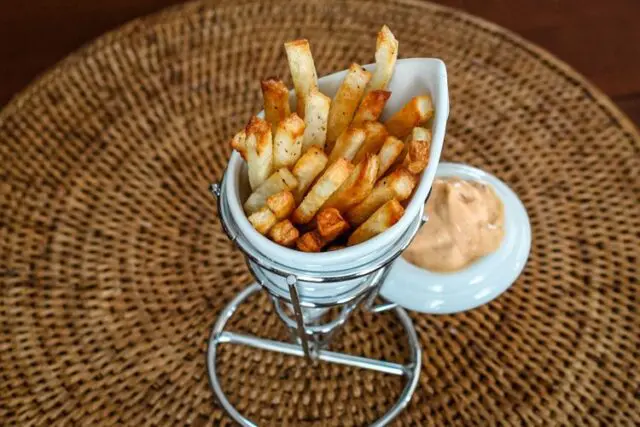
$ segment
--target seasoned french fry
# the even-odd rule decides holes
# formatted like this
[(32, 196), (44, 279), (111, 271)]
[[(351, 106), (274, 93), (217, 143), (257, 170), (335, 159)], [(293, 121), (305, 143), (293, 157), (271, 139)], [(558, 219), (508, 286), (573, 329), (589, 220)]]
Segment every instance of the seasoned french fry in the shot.
[(246, 141), (247, 160), (249, 180), (251, 188), (255, 189), (265, 181), (271, 174), (273, 170), (273, 148), (271, 128), (267, 122), (257, 117), (253, 117), (250, 121), (245, 130), (247, 136)]
[(292, 173), (298, 181), (297, 185), (293, 192), (296, 203), (300, 203), (308, 189), (316, 178), (325, 168), (329, 159), (322, 149), (313, 146), (301, 156), (292, 169)]
[(363, 160), (367, 154), (377, 154), (388, 136), (388, 133), (384, 125), (378, 122), (368, 121), (361, 125), (365, 132), (365, 139), (353, 160), (353, 163), (356, 164)]
[(268, 233), (269, 231), (277, 221), (277, 219), (275, 215), (268, 207), (264, 206), (264, 207), (250, 215), (249, 214), (248, 220), (258, 232), (264, 235)]
[(239, 152), (245, 161), (247, 160), (247, 156), (246, 137), (247, 139), (246, 131), (243, 129), (234, 135), (232, 139), (230, 145), (231, 143), (232, 148)]
[(323, 206), (323, 210), (330, 208), (335, 208), (338, 212), (343, 212), (356, 205), (366, 198), (373, 188), (378, 175), (378, 171), (380, 162), (377, 155), (367, 154), (365, 158), (354, 169), (349, 176), (336, 192), (335, 191)]
[(395, 224), (402, 216), (404, 212), (404, 209), (396, 199), (392, 199), (383, 205), (377, 210), (363, 223), (352, 233), (347, 242), (348, 246), (352, 246), (370, 239), (383, 232)]
[(402, 165), (404, 167), (410, 172), (414, 174), (419, 174), (425, 169), (428, 164), (430, 151), (430, 141), (422, 140), (412, 140), (407, 143), (407, 153), (403, 160)]
[(358, 64), (353, 63), (349, 68), (347, 73), (331, 104), (328, 122), (327, 139), (327, 143), (329, 150), (333, 149), (334, 144), (337, 139), (347, 128), (352, 120), (365, 89), (371, 77), (371, 73), (367, 71)]
[(294, 165), (300, 156), (302, 149), (302, 140), (305, 127), (304, 122), (295, 112), (277, 125), (276, 132), (274, 138), (274, 168), (277, 169)]
[(398, 41), (388, 27), (385, 24), (377, 35), (375, 59), (376, 63), (376, 68), (366, 90), (367, 93), (374, 90), (385, 90), (392, 77), (398, 53)]
[(391, 92), (382, 90), (373, 90), (364, 97), (353, 118), (352, 125), (357, 126), (367, 121), (376, 121), (381, 115), (387, 100), (391, 96)]
[(280, 79), (270, 78), (261, 81), (261, 86), (264, 103), (265, 119), (272, 127), (272, 132), (276, 133), (276, 128), (279, 123), (290, 116), (289, 92), (287, 87)]
[(334, 208), (322, 208), (317, 215), (317, 229), (318, 233), (322, 238), (324, 240), (325, 244), (336, 239), (339, 236), (350, 228), (349, 224), (343, 218), (338, 210)]
[(320, 252), (324, 244), (324, 241), (317, 231), (314, 230), (306, 233), (299, 237), (296, 242), (296, 246), (300, 251), (307, 252)]
[(324, 150), (326, 138), (328, 117), (330, 109), (331, 99), (320, 92), (317, 88), (313, 88), (310, 92), (307, 100), (305, 120), (305, 127), (302, 148), (304, 154), (312, 145)]
[(329, 163), (331, 164), (341, 158), (351, 161), (355, 156), (366, 138), (366, 134), (364, 130), (360, 128), (349, 127), (343, 132), (337, 140), (329, 156)]
[(285, 49), (296, 94), (297, 102), (297, 106), (296, 110), (299, 116), (305, 118), (305, 109), (308, 96), (312, 88), (317, 88), (317, 76), (314, 61), (311, 52), (308, 40), (301, 39), (285, 43)]
[(434, 110), (431, 97), (427, 95), (424, 95), (415, 97), (411, 100), (400, 110), (384, 123), (390, 134), (399, 138), (403, 138), (411, 133), (412, 129), (430, 119), (433, 115)]
[(379, 152), (378, 156), (380, 157), (380, 166), (378, 172), (378, 177), (383, 176), (390, 167), (395, 163), (402, 153), (405, 148), (405, 144), (401, 141), (393, 136), (389, 136), (385, 141)]
[(347, 211), (345, 217), (352, 226), (357, 226), (361, 224), (378, 209), (385, 203), (394, 198), (400, 201), (407, 199), (411, 194), (417, 182), (417, 178), (405, 169), (400, 169), (379, 181), (368, 196), (359, 204)]
[(284, 191), (290, 191), (296, 188), (298, 184), (298, 181), (294, 175), (286, 168), (282, 168), (274, 173), (257, 188), (254, 191), (245, 202), (244, 207), (245, 212), (250, 215), (265, 206), (269, 197), (277, 193)]
[(299, 232), (287, 218), (275, 224), (271, 229), (269, 233), (269, 237), (275, 242), (283, 246), (290, 247), (294, 246), (295, 243), (299, 236)]
[(295, 201), (293, 195), (290, 191), (282, 191), (272, 195), (267, 198), (266, 204), (270, 209), (276, 216), (279, 221), (287, 217), (292, 213), (295, 208)]
[(292, 215), (292, 222), (299, 224), (305, 224), (311, 221), (314, 216), (330, 196), (336, 191), (349, 175), (353, 169), (353, 165), (347, 160), (340, 158), (328, 168), (312, 187)]

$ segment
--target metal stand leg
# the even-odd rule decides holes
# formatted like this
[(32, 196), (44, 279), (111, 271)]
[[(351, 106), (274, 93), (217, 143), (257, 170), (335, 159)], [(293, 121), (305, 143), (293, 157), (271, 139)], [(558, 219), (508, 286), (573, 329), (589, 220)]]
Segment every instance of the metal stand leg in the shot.
[[(316, 360), (367, 369), (394, 375), (405, 376), (407, 382), (397, 402), (379, 419), (371, 425), (377, 427), (386, 425), (401, 412), (409, 402), (418, 382), (421, 365), (421, 351), (416, 333), (410, 318), (402, 308), (396, 307), (394, 310), (406, 332), (410, 348), (410, 362), (405, 365), (334, 352), (315, 347), (312, 353), (308, 346), (308, 336), (299, 302), (293, 302), (297, 326), (303, 338), (300, 345), (259, 338), (255, 336), (224, 331), (224, 327), (240, 304), (253, 294), (261, 290), (261, 285), (253, 284), (236, 296), (221, 312), (212, 330), (207, 351), (207, 360), (208, 374), (211, 386), (220, 404), (234, 420), (244, 426), (257, 426), (253, 422), (242, 416), (228, 400), (222, 389), (217, 377), (216, 366), (217, 346), (222, 343), (239, 344), (270, 351), (301, 357), (313, 355)], [(294, 280), (289, 283), (292, 299), (298, 296)]]

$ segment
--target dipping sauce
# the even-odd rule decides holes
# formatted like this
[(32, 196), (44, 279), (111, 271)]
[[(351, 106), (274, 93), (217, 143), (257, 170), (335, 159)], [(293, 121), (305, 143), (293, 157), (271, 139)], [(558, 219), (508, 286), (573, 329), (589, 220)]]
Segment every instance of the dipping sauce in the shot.
[(479, 182), (463, 180), (458, 178), (435, 179), (425, 210), (428, 220), (417, 234), (413, 242), (403, 254), (404, 259), (417, 266), (436, 272), (453, 272), (463, 269), (476, 260), (497, 250), (504, 236), (504, 206), (492, 187)]

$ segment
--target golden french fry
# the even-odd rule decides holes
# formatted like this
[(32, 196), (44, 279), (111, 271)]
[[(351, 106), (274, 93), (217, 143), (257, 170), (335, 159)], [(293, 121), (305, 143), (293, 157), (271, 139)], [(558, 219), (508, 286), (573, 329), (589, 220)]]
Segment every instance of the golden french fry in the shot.
[(325, 168), (329, 159), (322, 149), (313, 146), (301, 156), (292, 169), (292, 173), (297, 180), (297, 185), (293, 192), (296, 203), (300, 203), (308, 189), (316, 178)]
[(334, 208), (322, 208), (316, 217), (317, 229), (318, 233), (322, 238), (324, 240), (325, 244), (336, 239), (339, 236), (350, 228), (349, 224), (343, 218), (338, 210)]
[(391, 92), (383, 90), (373, 90), (364, 97), (353, 118), (352, 125), (357, 126), (367, 121), (377, 121), (381, 114), (388, 99), (391, 95)]
[(383, 126), (380, 122), (370, 121), (362, 123), (361, 126), (365, 132), (365, 139), (353, 160), (354, 165), (361, 162), (367, 154), (377, 154), (388, 136), (388, 133), (384, 125)]
[(354, 158), (366, 138), (366, 132), (361, 128), (348, 127), (337, 140), (329, 156), (329, 163), (332, 164), (340, 158), (343, 158), (350, 161)]
[(399, 159), (405, 148), (405, 144), (401, 141), (393, 136), (389, 136), (385, 141), (380, 150), (378, 155), (380, 159), (380, 166), (378, 172), (378, 177), (383, 176), (390, 167)]
[(293, 195), (290, 191), (282, 191), (272, 195), (267, 198), (266, 204), (270, 209), (276, 216), (279, 221), (287, 217), (292, 213), (295, 208), (295, 201)]
[(403, 138), (411, 133), (412, 129), (430, 119), (433, 115), (434, 111), (431, 97), (427, 95), (424, 95), (415, 97), (411, 100), (400, 110), (384, 123), (390, 134), (399, 138)]
[(302, 151), (302, 140), (305, 127), (304, 122), (295, 112), (277, 125), (276, 131), (273, 142), (274, 146), (274, 169), (293, 166), (299, 158)]
[(338, 138), (347, 128), (352, 120), (365, 89), (371, 77), (371, 73), (367, 71), (358, 64), (353, 63), (349, 68), (347, 73), (341, 85), (332, 101), (328, 120), (327, 139), (327, 143), (329, 150), (333, 149), (333, 145)]
[(302, 146), (302, 152), (305, 153), (312, 145), (324, 150), (326, 138), (328, 117), (330, 109), (331, 99), (327, 96), (321, 93), (317, 88), (313, 88), (310, 92), (307, 100), (305, 120), (305, 127)]
[(367, 154), (363, 161), (358, 164), (337, 191), (332, 194), (332, 195), (323, 206), (323, 210), (330, 208), (334, 208), (340, 212), (344, 212), (364, 200), (372, 190), (378, 176), (378, 171), (380, 162), (377, 155)]
[(292, 247), (295, 243), (299, 236), (299, 232), (288, 219), (286, 219), (274, 224), (269, 233), (269, 237), (275, 242), (283, 246)]
[(372, 77), (367, 87), (367, 93), (374, 90), (385, 90), (392, 77), (398, 53), (398, 41), (388, 27), (385, 24), (377, 35), (376, 46), (376, 51), (375, 55), (376, 67)]
[(264, 103), (265, 119), (272, 127), (272, 132), (276, 132), (276, 126), (282, 121), (290, 116), (289, 92), (287, 87), (280, 79), (270, 78), (261, 81), (261, 86)]
[(271, 128), (267, 122), (257, 117), (253, 117), (250, 121), (245, 130), (247, 136), (246, 141), (247, 160), (249, 180), (251, 188), (255, 189), (259, 186), (270, 176), (273, 171), (273, 148)]
[(305, 252), (320, 252), (324, 244), (324, 241), (317, 231), (314, 230), (306, 233), (299, 237), (296, 242), (296, 245), (299, 250)]
[(383, 205), (377, 210), (363, 223), (352, 233), (347, 242), (348, 246), (352, 246), (370, 239), (383, 232), (395, 224), (402, 216), (404, 212), (404, 209), (396, 199), (392, 199)]
[(349, 175), (353, 169), (353, 165), (347, 160), (340, 158), (328, 168), (312, 187), (292, 215), (292, 222), (299, 224), (305, 224), (311, 221), (314, 216), (330, 196), (336, 191)]
[(246, 131), (243, 129), (234, 135), (232, 139), (230, 145), (231, 143), (232, 148), (239, 152), (243, 159), (247, 160), (247, 156), (246, 137), (247, 139)]
[(412, 140), (407, 143), (407, 153), (403, 160), (402, 165), (404, 167), (410, 172), (414, 174), (420, 174), (426, 167), (428, 165), (430, 152), (430, 142), (423, 140)]
[(248, 216), (248, 220), (258, 232), (264, 235), (268, 233), (269, 231), (277, 221), (275, 214), (266, 206)]
[(369, 195), (360, 203), (349, 210), (344, 216), (352, 226), (357, 226), (361, 224), (378, 209), (384, 204), (393, 198), (402, 201), (409, 198), (417, 182), (417, 178), (405, 169), (400, 169), (387, 176), (380, 180), (375, 186)]
[(290, 191), (296, 188), (298, 184), (296, 177), (286, 168), (282, 168), (274, 173), (257, 188), (254, 191), (245, 202), (244, 207), (245, 212), (250, 215), (265, 206), (269, 197), (277, 193), (284, 191)]
[(311, 52), (308, 40), (304, 39), (300, 39), (285, 43), (285, 49), (296, 94), (297, 102), (297, 106), (296, 110), (299, 116), (305, 118), (305, 110), (308, 95), (313, 88), (317, 88), (317, 76), (314, 61)]

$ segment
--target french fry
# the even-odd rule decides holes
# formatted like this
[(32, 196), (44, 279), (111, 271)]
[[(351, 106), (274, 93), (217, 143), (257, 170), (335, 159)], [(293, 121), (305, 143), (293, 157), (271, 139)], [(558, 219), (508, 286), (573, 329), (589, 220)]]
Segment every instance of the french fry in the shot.
[(275, 214), (266, 206), (248, 216), (248, 220), (258, 232), (264, 235), (268, 233), (269, 231), (277, 221)]
[(325, 168), (329, 159), (322, 149), (315, 147), (310, 147), (300, 158), (293, 167), (292, 173), (297, 180), (297, 185), (293, 192), (296, 203), (297, 204), (301, 202), (305, 194), (315, 179)]
[(405, 144), (401, 141), (393, 136), (389, 136), (385, 141), (380, 150), (378, 155), (380, 159), (380, 166), (378, 172), (378, 177), (383, 176), (390, 167), (399, 159), (403, 152), (405, 148)]
[(404, 209), (396, 199), (392, 199), (383, 205), (377, 210), (363, 223), (352, 233), (347, 242), (348, 246), (352, 246), (363, 242), (370, 239), (383, 232), (395, 224), (402, 216), (404, 212)]
[(275, 242), (283, 246), (290, 247), (294, 246), (295, 242), (299, 237), (299, 232), (287, 218), (273, 225), (269, 233), (269, 237)]
[(357, 126), (367, 121), (377, 121), (381, 114), (388, 99), (391, 95), (391, 92), (383, 90), (372, 90), (363, 99), (354, 116), (352, 121), (352, 125)]
[(285, 84), (280, 80), (272, 78), (261, 81), (261, 86), (264, 103), (265, 119), (272, 127), (272, 132), (276, 133), (276, 128), (279, 123), (290, 116), (289, 91)]
[(295, 201), (293, 195), (290, 191), (282, 191), (272, 195), (267, 198), (266, 203), (267, 207), (274, 213), (278, 220), (281, 220), (286, 218), (292, 213), (295, 208)]
[(434, 110), (431, 97), (427, 95), (424, 95), (415, 97), (411, 100), (400, 110), (384, 123), (390, 134), (399, 138), (403, 138), (411, 133), (412, 129), (430, 119), (433, 115)]
[(297, 102), (296, 110), (299, 116), (305, 118), (305, 110), (308, 95), (313, 88), (317, 88), (317, 76), (314, 61), (311, 52), (308, 40), (304, 39), (300, 39), (285, 43), (285, 49), (296, 94)]
[(332, 101), (328, 120), (327, 139), (327, 143), (329, 150), (333, 149), (334, 144), (337, 139), (347, 128), (352, 120), (365, 89), (371, 77), (371, 73), (367, 71), (358, 64), (353, 63), (349, 68), (347, 73), (341, 85)]
[(317, 231), (314, 230), (306, 233), (299, 237), (296, 242), (296, 246), (300, 251), (307, 252), (320, 252), (324, 244), (324, 241)]
[(271, 128), (267, 122), (257, 117), (253, 117), (250, 121), (245, 130), (247, 136), (246, 141), (246, 146), (249, 181), (252, 189), (255, 189), (263, 183), (271, 174), (273, 170), (273, 148)]
[(295, 113), (293, 113), (277, 125), (273, 143), (274, 145), (274, 168), (278, 169), (282, 167), (286, 167), (293, 166), (299, 158), (302, 151), (302, 140), (305, 127), (304, 121)]
[(245, 212), (250, 215), (262, 208), (266, 204), (269, 197), (277, 193), (284, 191), (290, 191), (296, 188), (298, 184), (298, 181), (294, 175), (286, 168), (282, 168), (274, 173), (257, 188), (254, 191), (245, 202), (244, 207)]
[(366, 90), (367, 93), (374, 90), (385, 90), (392, 77), (398, 53), (398, 41), (388, 27), (385, 24), (377, 35), (376, 46), (376, 51), (375, 56), (376, 68)]
[(325, 147), (327, 128), (328, 117), (330, 109), (331, 99), (320, 92), (317, 88), (313, 88), (310, 92), (307, 100), (305, 120), (305, 127), (302, 148), (304, 154), (310, 147), (315, 146), (321, 149)]
[(347, 178), (353, 169), (353, 165), (347, 160), (340, 158), (328, 168), (312, 187), (292, 215), (292, 222), (299, 224), (305, 224), (311, 221), (314, 216), (326, 201), (340, 186)]
[(330, 208), (334, 208), (340, 212), (344, 212), (364, 200), (372, 190), (378, 176), (378, 171), (380, 162), (377, 155), (367, 154), (365, 158), (354, 169), (342, 185), (331, 196), (323, 206), (323, 210)]
[(367, 154), (377, 154), (388, 136), (388, 133), (384, 125), (378, 122), (372, 121), (368, 121), (361, 125), (365, 132), (365, 139), (353, 160), (354, 165), (361, 162)]
[(408, 198), (411, 194), (417, 182), (417, 178), (405, 169), (400, 169), (387, 176), (380, 180), (375, 186), (369, 195), (361, 202), (349, 210), (344, 216), (352, 226), (357, 226), (361, 224), (385, 203), (392, 199), (396, 199), (398, 201), (402, 201)]
[(432, 135), (430, 130), (422, 127), (414, 127), (411, 133), (410, 140), (415, 140), (426, 141), (430, 143), (432, 138)]
[(326, 244), (335, 239), (350, 228), (349, 224), (343, 218), (338, 210), (334, 208), (325, 208), (323, 207), (317, 215), (317, 229), (318, 233), (322, 238)]
[(401, 165), (404, 167), (410, 172), (414, 174), (420, 174), (426, 167), (428, 165), (430, 152), (430, 137), (429, 140), (425, 140), (411, 139), (406, 145), (406, 154)]
[(239, 152), (245, 161), (247, 160), (247, 154), (246, 139), (247, 137), (245, 128), (234, 135), (230, 143), (233, 149)]
[(350, 161), (354, 158), (364, 141), (366, 137), (365, 131), (362, 128), (350, 127), (343, 132), (337, 140), (329, 156), (329, 164), (332, 164), (340, 158), (343, 158)]

